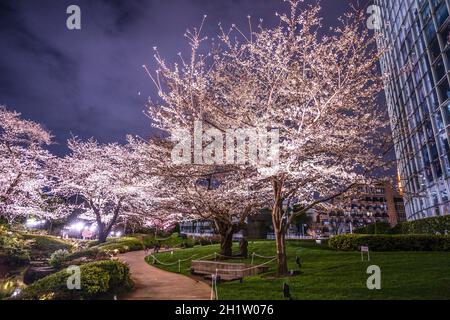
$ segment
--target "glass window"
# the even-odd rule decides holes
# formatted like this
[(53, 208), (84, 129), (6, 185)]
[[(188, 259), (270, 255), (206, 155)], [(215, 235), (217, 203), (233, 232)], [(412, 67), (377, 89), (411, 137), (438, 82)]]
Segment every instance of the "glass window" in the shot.
[(430, 44), (429, 51), (431, 56), (431, 60), (434, 61), (438, 58), (441, 52), (439, 44), (438, 38), (434, 38), (436, 39)]
[(427, 25), (426, 24), (425, 30), (427, 37), (428, 41), (433, 41), (436, 36), (436, 28), (435, 30), (434, 24), (432, 20), (430, 20)]
[(444, 23), (449, 15), (445, 2), (444, 0), (441, 4), (441, 6), (437, 9), (436, 13), (436, 17), (437, 23), (439, 27)]
[(440, 111), (439, 111), (434, 114), (435, 124), (438, 131), (440, 131), (444, 129), (444, 125), (442, 116)]
[(445, 155), (450, 155), (450, 149), (446, 132), (444, 131), (438, 136), (439, 138), (439, 142), (443, 151), (447, 154)]
[(425, 22), (429, 20), (431, 16), (431, 11), (428, 3), (426, 3), (426, 4), (422, 10), (421, 9), (421, 14), (424, 21)]
[(441, 97), (443, 102), (450, 98), (450, 87), (448, 82), (446, 78), (442, 83), (438, 86)]
[(445, 67), (442, 58), (440, 57), (436, 62), (434, 66), (436, 73), (437, 80), (438, 82), (445, 76), (446, 72), (445, 71)]

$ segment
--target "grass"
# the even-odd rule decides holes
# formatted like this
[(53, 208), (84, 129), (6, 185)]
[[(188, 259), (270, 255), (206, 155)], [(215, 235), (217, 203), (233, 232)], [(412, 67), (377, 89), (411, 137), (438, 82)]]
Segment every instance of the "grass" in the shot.
[[(297, 277), (275, 278), (276, 262), (270, 264), (271, 270), (267, 274), (246, 278), (242, 284), (238, 281), (220, 283), (217, 288), (220, 300), (277, 300), (282, 299), (282, 287), (285, 282), (289, 284), (292, 296), (296, 300), (413, 300), (450, 299), (450, 252), (371, 252), (371, 262), (362, 262), (360, 252), (337, 252), (311, 242), (289, 241), (287, 245), (289, 269), (296, 269), (295, 260), (297, 256), (301, 257), (303, 274)], [(174, 251), (173, 255), (169, 253), (162, 253), (155, 255), (160, 261), (168, 263), (189, 258), (196, 253), (198, 258), (219, 251), (219, 245), (208, 246)], [(367, 269), (371, 265), (376, 265), (381, 268), (382, 290), (368, 290), (366, 284), (368, 278)], [(255, 252), (264, 256), (274, 256), (276, 251), (274, 241), (249, 242), (249, 252)], [(190, 261), (181, 263), (181, 274), (189, 275)], [(157, 267), (173, 272), (178, 272), (178, 264), (171, 266), (163, 266), (158, 264)], [(255, 258), (255, 264), (259, 264), (269, 261), (266, 259)], [(251, 259), (245, 260), (234, 260), (231, 262), (244, 262), (250, 264)], [(153, 260), (149, 257), (147, 261), (151, 264)], [(238, 250), (237, 244), (233, 250)]]
[(58, 250), (71, 250), (73, 246), (70, 242), (62, 240), (58, 238), (53, 236), (43, 235), (27, 234), (23, 234), (23, 238), (27, 240), (33, 240), (31, 247), (32, 255), (41, 255), (50, 256), (54, 252)]
[(88, 246), (89, 248), (96, 249), (102, 251), (112, 251), (117, 250), (121, 253), (132, 251), (137, 251), (142, 250), (145, 248), (152, 248), (158, 243), (162, 246), (167, 246), (172, 248), (187, 247), (194, 247), (194, 241), (190, 238), (185, 239), (181, 237), (175, 233), (168, 237), (163, 239), (155, 239), (154, 235), (142, 235), (144, 234), (129, 235), (125, 237), (117, 238), (110, 238), (104, 243), (100, 244), (96, 241), (92, 241)]

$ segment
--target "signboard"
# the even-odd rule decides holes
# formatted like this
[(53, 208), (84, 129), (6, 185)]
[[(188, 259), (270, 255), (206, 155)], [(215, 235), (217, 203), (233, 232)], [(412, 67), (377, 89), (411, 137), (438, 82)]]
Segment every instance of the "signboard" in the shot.
[(369, 247), (367, 246), (361, 246), (361, 261), (364, 261), (364, 253), (367, 253), (368, 261), (370, 261), (370, 256)]

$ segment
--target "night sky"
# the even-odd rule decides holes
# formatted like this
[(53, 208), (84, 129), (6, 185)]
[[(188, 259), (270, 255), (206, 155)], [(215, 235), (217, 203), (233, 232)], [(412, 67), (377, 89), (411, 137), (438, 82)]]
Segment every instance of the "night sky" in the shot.
[[(51, 150), (61, 155), (66, 152), (66, 141), (72, 134), (82, 139), (93, 137), (102, 142), (123, 142), (127, 134), (146, 136), (151, 134), (150, 120), (142, 114), (148, 97), (156, 98), (154, 87), (142, 68), (143, 63), (154, 69), (153, 49), (155, 45), (167, 61), (175, 61), (178, 51), (187, 54), (187, 43), (183, 35), (186, 29), (200, 24), (204, 14), (208, 15), (204, 33), (212, 37), (217, 33), (218, 21), (227, 27), (235, 22), (243, 28), (248, 25), (246, 15), (251, 15), (255, 25), (263, 17), (265, 25), (273, 25), (277, 20), (274, 13), (288, 7), (282, 0), (78, 0), (0, 0), (0, 104), (22, 113), (24, 117), (41, 123), (55, 135), (56, 143)], [(330, 25), (337, 23), (337, 17), (349, 9), (350, 0), (322, 0), (324, 23)], [(80, 5), (82, 29), (71, 31), (66, 28), (67, 7), (73, 4)]]

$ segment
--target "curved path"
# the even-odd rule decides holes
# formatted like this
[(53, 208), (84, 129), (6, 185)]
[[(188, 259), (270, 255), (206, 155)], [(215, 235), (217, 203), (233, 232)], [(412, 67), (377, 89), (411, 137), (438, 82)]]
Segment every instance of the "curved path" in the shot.
[(210, 300), (211, 288), (207, 284), (190, 278), (185, 276), (165, 271), (151, 266), (145, 262), (146, 253), (143, 251), (131, 252), (119, 255), (119, 259), (128, 264), (130, 268), (131, 277), (135, 284), (134, 290), (128, 294), (121, 297), (121, 300)]

